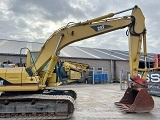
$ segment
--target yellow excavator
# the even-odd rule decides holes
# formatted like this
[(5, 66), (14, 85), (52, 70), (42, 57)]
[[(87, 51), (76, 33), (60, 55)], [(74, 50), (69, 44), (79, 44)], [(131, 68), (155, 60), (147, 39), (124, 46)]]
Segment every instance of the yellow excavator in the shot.
[[(48, 83), (55, 79), (53, 71), (58, 60), (58, 55), (61, 49), (70, 44), (74, 42), (78, 41), (99, 35), (128, 27), (127, 33), (129, 40), (129, 62), (131, 78), (132, 82), (126, 91), (124, 95), (120, 101), (115, 103), (118, 106), (126, 112), (147, 112), (151, 111), (154, 107), (154, 102), (151, 96), (147, 91), (146, 78), (148, 71), (146, 57), (147, 57), (146, 42), (146, 34), (145, 19), (143, 14), (141, 10), (137, 5), (135, 7), (115, 13), (112, 13), (89, 20), (82, 22), (75, 23), (71, 22), (65, 26), (55, 31), (47, 40), (39, 52), (34, 63), (28, 67), (6, 68), (0, 68), (0, 90), (2, 93), (0, 97), (0, 117), (9, 117), (16, 118), (20, 117), (24, 118), (26, 117), (37, 118), (43, 116), (43, 119), (66, 119), (72, 116), (74, 109), (74, 102), (76, 98), (76, 93), (71, 90), (59, 90), (51, 89), (47, 88)], [(142, 45), (143, 51), (144, 60), (145, 68), (139, 68), (140, 54)], [(123, 13), (130, 10), (132, 11), (131, 15), (127, 15), (120, 17), (112, 17), (118, 14)], [(47, 69), (44, 71), (42, 71), (47, 64), (49, 62)], [(138, 77), (138, 72), (142, 73), (141, 77), (142, 78)]]
[(80, 63), (69, 61), (64, 61), (60, 63), (63, 64), (59, 67), (60, 69), (60, 73), (59, 71), (60, 75), (60, 78), (64, 85), (65, 84), (76, 82), (80, 82), (78, 83), (83, 82), (84, 82), (85, 78), (83, 78), (83, 74), (85, 73), (88, 68), (89, 70), (89, 65), (84, 63)]
[[(80, 63), (71, 61), (64, 61), (58, 60), (56, 64), (52, 75), (57, 77), (55, 78), (57, 79), (50, 80), (48, 84), (49, 87), (56, 86), (58, 86), (62, 84), (64, 85), (75, 82), (84, 82), (85, 78), (83, 76), (87, 69), (89, 69), (89, 65), (84, 63)], [(39, 51), (31, 51), (27, 48), (21, 48), (21, 50), (24, 49), (28, 49), (26, 62), (25, 66), (28, 67), (35, 62), (38, 52)], [(19, 66), (23, 66), (22, 59), (20, 56), (20, 61)], [(49, 63), (43, 68), (42, 72), (43, 71), (46, 71), (47, 68)]]

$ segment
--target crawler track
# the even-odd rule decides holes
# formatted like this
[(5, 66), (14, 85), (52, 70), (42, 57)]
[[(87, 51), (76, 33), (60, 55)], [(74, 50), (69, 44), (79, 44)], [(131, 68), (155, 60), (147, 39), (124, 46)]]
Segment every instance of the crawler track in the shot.
[(50, 95), (50, 93), (46, 93), (44, 94), (31, 94), (19, 95), (13, 96), (15, 95), (9, 96), (1, 96), (0, 99), (0, 118), (7, 119), (18, 120), (23, 119), (32, 120), (37, 119), (41, 120), (56, 119), (66, 119), (71, 117), (74, 111), (74, 105), (75, 99), (72, 97), (68, 95)]

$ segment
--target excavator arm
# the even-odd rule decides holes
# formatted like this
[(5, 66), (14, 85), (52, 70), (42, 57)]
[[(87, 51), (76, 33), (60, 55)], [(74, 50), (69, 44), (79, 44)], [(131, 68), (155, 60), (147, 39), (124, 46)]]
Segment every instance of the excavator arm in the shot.
[[(78, 41), (92, 37), (102, 34), (110, 32), (127, 27), (128, 27), (129, 45), (129, 54), (130, 68), (131, 76), (137, 76), (138, 70), (141, 70), (138, 68), (139, 64), (140, 54), (142, 41), (143, 39), (144, 54), (146, 58), (147, 53), (146, 52), (146, 42), (145, 38), (146, 30), (144, 20), (145, 20), (140, 8), (139, 9), (136, 5), (135, 7), (127, 10), (116, 13), (111, 13), (107, 15), (103, 16), (83, 22), (75, 23), (70, 23), (58, 30), (53, 33), (48, 39), (43, 46), (39, 53), (34, 65), (31, 66), (27, 69), (28, 73), (32, 73), (29, 75), (31, 76), (36, 73), (36, 74), (39, 73), (48, 62), (51, 61), (44, 77), (42, 79), (44, 85), (49, 76), (51, 76), (53, 70), (58, 59), (58, 54), (61, 49), (70, 44), (74, 42)], [(117, 18), (111, 18), (115, 15), (129, 10), (132, 10), (132, 14), (128, 16), (125, 16)], [(140, 71), (147, 71), (145, 70), (144, 69)]]
[(52, 55), (57, 55), (57, 54), (61, 49), (70, 44), (74, 42), (89, 38), (95, 36), (109, 32), (126, 27), (127, 26), (132, 23), (131, 17), (122, 17), (124, 18), (119, 18), (108, 21), (102, 19), (100, 22), (96, 22), (88, 23), (84, 22), (80, 23), (76, 23), (72, 25), (67, 25), (67, 26), (62, 28), (54, 33), (52, 35), (46, 42), (39, 53), (39, 54), (36, 61), (35, 60), (35, 65), (37, 69), (38, 70), (34, 70), (34, 67), (32, 67), (33, 70), (38, 72), (39, 71), (41, 70), (46, 63), (50, 60)]

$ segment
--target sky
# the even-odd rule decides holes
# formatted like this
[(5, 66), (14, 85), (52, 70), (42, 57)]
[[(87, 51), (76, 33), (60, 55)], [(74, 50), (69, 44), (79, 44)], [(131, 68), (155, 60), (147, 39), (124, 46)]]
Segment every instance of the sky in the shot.
[[(147, 32), (147, 51), (150, 53), (160, 53), (160, 9), (159, 11), (160, 4), (159, 0), (117, 0), (0, 0), (0, 39), (15, 40), (22, 41), (37, 42), (44, 43), (54, 31), (60, 28), (70, 22), (81, 22), (101, 16), (107, 14), (111, 12), (115, 13), (126, 9), (131, 8), (137, 5), (140, 7), (145, 17), (145, 20)], [(87, 47), (107, 49), (118, 50), (123, 50), (128, 51), (128, 38), (126, 35), (126, 28), (120, 30), (98, 36), (74, 43), (71, 44), (71, 46)], [(127, 12), (122, 15), (131, 15), (131, 12)]]

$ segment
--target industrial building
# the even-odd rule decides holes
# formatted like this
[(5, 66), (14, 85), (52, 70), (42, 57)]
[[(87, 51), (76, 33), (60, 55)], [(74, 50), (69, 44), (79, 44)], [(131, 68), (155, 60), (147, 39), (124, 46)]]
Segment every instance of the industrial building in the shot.
[[(93, 75), (93, 71), (95, 73), (107, 73), (109, 77), (110, 82), (112, 82), (118, 79), (121, 70), (129, 71), (129, 61), (128, 56), (129, 52), (127, 51), (113, 50), (107, 49), (91, 48), (83, 47), (71, 46), (67, 46), (60, 51), (60, 59), (63, 61), (70, 61), (82, 63), (89, 64), (90, 68), (87, 73), (87, 77), (91, 79), (92, 79), (91, 76)], [(20, 57), (22, 57), (22, 62), (25, 63), (26, 59), (26, 55), (28, 50), (25, 48), (27, 48), (32, 51), (36, 51), (40, 50), (44, 43), (32, 42), (23, 41), (9, 40), (0, 40), (0, 62), (9, 61), (7, 60), (11, 61), (16, 64), (20, 62)], [(147, 59), (148, 65), (151, 67), (153, 67), (154, 58), (154, 54), (153, 53), (149, 53)], [(143, 67), (144, 65), (144, 60), (142, 57), (141, 60), (140, 66)]]

